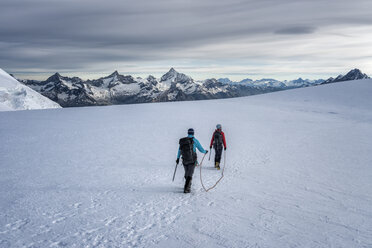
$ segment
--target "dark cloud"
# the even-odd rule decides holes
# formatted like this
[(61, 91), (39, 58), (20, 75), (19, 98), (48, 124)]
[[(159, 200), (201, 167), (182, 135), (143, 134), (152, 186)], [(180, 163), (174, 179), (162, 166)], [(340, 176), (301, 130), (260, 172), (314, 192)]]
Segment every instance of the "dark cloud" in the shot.
[(277, 34), (296, 35), (301, 34), (310, 34), (314, 32), (315, 30), (315, 28), (314, 27), (304, 26), (298, 26), (296, 27), (289, 27), (277, 30), (277, 31), (274, 32)]
[[(271, 39), (273, 34), (295, 35), (304, 34), (314, 34), (315, 31), (324, 30), (332, 26), (356, 26), (372, 24), (372, 15), (368, 12), (372, 7), (370, 0), (357, 0), (358, 4), (345, 0), (280, 0), (231, 0), (227, 1), (211, 0), (135, 0), (108, 0), (104, 1), (92, 0), (54, 0), (1, 0), (0, 5), (0, 67), (20, 71), (29, 68), (47, 71), (62, 68), (81, 71), (91, 67), (96, 68), (105, 64), (127, 61), (140, 64), (145, 61), (181, 61), (190, 56), (198, 63), (196, 59), (204, 60), (206, 55), (222, 59), (226, 56), (233, 61), (235, 55), (222, 48), (218, 51), (209, 52), (214, 46), (233, 43), (240, 40), (248, 42)], [(236, 53), (238, 57), (251, 52), (247, 50)], [(201, 51), (200, 47), (204, 48), (203, 52), (196, 53), (191, 51)], [(281, 39), (279, 35), (275, 35), (275, 39)]]

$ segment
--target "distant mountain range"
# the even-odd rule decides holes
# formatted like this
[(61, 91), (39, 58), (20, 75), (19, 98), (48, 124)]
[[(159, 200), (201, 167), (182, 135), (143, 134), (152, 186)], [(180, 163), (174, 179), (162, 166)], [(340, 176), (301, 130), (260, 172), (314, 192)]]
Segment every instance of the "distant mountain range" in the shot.
[(273, 79), (265, 79), (257, 80), (245, 79), (239, 82), (234, 82), (227, 78), (213, 79), (209, 79), (201, 81), (195, 81), (190, 77), (172, 68), (159, 79), (152, 76), (144, 78), (121, 75), (116, 71), (108, 76), (93, 80), (83, 80), (77, 77), (65, 77), (57, 73), (53, 75), (44, 81), (30, 80), (19, 80), (24, 84), (52, 100), (58, 103), (63, 107), (88, 106), (122, 104), (175, 101), (196, 100), (227, 98), (253, 95), (295, 88), (312, 86), (341, 81), (369, 78), (358, 69), (352, 70), (344, 76), (341, 75), (334, 79), (330, 78), (326, 80), (310, 80), (301, 78), (290, 81), (280, 81)]

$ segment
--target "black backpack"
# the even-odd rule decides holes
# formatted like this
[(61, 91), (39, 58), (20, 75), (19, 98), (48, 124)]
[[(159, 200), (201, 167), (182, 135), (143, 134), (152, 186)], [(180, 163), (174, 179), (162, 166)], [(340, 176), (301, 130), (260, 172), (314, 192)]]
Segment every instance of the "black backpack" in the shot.
[(193, 148), (194, 142), (193, 138), (187, 137), (179, 139), (179, 143), (182, 157), (183, 164), (194, 164), (196, 161), (196, 152), (194, 152)]
[(213, 145), (214, 149), (220, 148), (222, 146), (223, 142), (222, 136), (221, 132), (217, 131), (215, 131), (214, 134), (214, 140)]

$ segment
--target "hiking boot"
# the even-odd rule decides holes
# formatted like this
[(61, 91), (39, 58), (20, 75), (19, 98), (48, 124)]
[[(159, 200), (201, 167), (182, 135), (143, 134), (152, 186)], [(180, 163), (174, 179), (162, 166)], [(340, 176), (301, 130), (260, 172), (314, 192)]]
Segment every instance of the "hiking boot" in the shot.
[(217, 170), (220, 170), (220, 166), (218, 165), (221, 163), (217, 162), (216, 161), (215, 168), (217, 168)]
[(191, 183), (192, 179), (191, 177), (187, 177), (186, 180), (184, 188), (184, 193), (190, 193), (191, 191)]

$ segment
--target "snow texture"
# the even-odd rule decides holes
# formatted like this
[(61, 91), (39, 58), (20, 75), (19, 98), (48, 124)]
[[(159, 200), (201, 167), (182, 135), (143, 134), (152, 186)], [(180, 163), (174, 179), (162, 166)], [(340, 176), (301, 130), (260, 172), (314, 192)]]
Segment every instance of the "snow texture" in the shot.
[(22, 84), (15, 79), (7, 73), (0, 68), (0, 111), (23, 110), (34, 109), (61, 108), (58, 104), (45, 97), (28, 87)]
[[(359, 80), (239, 98), (217, 100), (60, 109), (38, 111), (0, 112), (0, 247), (304, 247), (372, 247), (372, 80)], [(215, 189), (205, 194), (201, 187), (199, 167), (195, 172), (191, 194), (182, 194), (183, 168), (179, 165), (175, 182), (171, 183), (176, 157), (178, 139), (184, 136), (188, 127), (193, 127), (200, 142), (207, 148), (216, 123), (221, 123), (227, 139), (227, 145), (225, 177)], [(211, 161), (205, 160), (202, 169), (204, 183), (211, 186), (219, 177), (219, 172), (214, 169)]]

